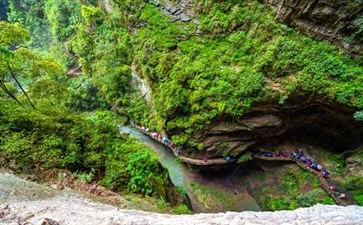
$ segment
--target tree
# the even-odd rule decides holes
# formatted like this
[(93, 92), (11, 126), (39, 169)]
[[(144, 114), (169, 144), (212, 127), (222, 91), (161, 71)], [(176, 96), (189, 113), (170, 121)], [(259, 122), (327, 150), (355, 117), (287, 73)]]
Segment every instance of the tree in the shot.
[[(11, 24), (0, 20), (0, 26), (1, 30), (0, 35), (0, 87), (5, 94), (16, 101), (19, 105), (24, 105), (21, 100), (18, 94), (22, 93), (26, 100), (33, 109), (35, 107), (26, 90), (29, 85), (34, 81), (45, 75), (53, 76), (62, 72), (62, 68), (53, 60), (43, 57), (28, 49), (23, 47), (23, 43), (28, 39), (28, 32), (17, 24)], [(16, 92), (8, 88), (15, 85), (20, 89)], [(24, 83), (22, 86), (21, 82)]]
[(32, 107), (35, 108), (24, 89), (17, 78), (18, 71), (13, 67), (12, 63), (17, 60), (17, 56), (14, 51), (9, 50), (15, 48), (21, 43), (25, 41), (28, 37), (27, 31), (22, 28), (17, 24), (13, 25), (3, 21), (0, 21), (0, 26), (1, 30), (0, 37), (0, 54), (1, 52), (0, 59), (1, 59), (0, 66), (1, 77), (0, 80), (0, 86), (2, 90), (21, 105), (20, 101), (17, 98), (14, 93), (11, 92), (6, 84), (9, 80), (9, 78), (13, 80), (18, 86), (24, 94)]

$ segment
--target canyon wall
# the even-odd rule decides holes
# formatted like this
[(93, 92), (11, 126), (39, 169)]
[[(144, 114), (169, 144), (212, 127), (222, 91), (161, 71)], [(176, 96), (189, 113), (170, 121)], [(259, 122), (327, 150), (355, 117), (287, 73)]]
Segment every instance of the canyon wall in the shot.
[(208, 157), (212, 158), (227, 154), (233, 156), (239, 155), (249, 148), (255, 150), (260, 147), (266, 147), (266, 144), (273, 145), (288, 140), (298, 140), (303, 142), (326, 147), (333, 150), (339, 151), (357, 147), (362, 144), (363, 136), (363, 123), (355, 120), (353, 116), (355, 109), (347, 107), (331, 104), (301, 96), (281, 104), (270, 102), (262, 102), (253, 106), (242, 118), (232, 118), (222, 115), (200, 132), (195, 135), (196, 140), (204, 145), (207, 152)]
[(280, 21), (318, 39), (322, 39), (327, 40), (337, 45), (353, 56), (357, 56), (363, 52), (363, 35), (362, 31), (363, 21), (363, 1), (357, 0), (284, 0), (261, 0), (277, 11), (276, 18)]

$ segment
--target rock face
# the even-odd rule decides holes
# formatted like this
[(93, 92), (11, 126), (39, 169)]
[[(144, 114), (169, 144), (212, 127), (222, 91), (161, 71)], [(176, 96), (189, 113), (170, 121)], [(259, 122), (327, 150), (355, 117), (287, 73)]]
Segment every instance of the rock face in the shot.
[(43, 201), (23, 202), (0, 205), (0, 223), (4, 225), (27, 224), (65, 224), (70, 225), (75, 224), (102, 225), (115, 224), (152, 225), (157, 224), (161, 225), (178, 224), (212, 224), (214, 225), (253, 224), (337, 224), (356, 225), (363, 224), (363, 207), (355, 206), (350, 206), (346, 207), (326, 205), (319, 205), (309, 208), (303, 208), (292, 211), (262, 212), (231, 212), (211, 214), (181, 215), (174, 215), (160, 214), (134, 210), (121, 210), (112, 206), (88, 202), (77, 199), (70, 200), (54, 199), (50, 201)]
[[(355, 206), (350, 206), (346, 207), (327, 205), (319, 205), (309, 208), (303, 208), (292, 211), (264, 212), (232, 212), (208, 214), (182, 215), (173, 215), (154, 213), (137, 210), (127, 210), (100, 203), (90, 199), (81, 193), (64, 190), (60, 191), (18, 178), (12, 175), (0, 173), (0, 225), (7, 225), (29, 224), (36, 225), (76, 225), (83, 224), (92, 225), (131, 224), (135, 225), (174, 224), (205, 224), (212, 225), (249, 224), (347, 224), (358, 225), (363, 223), (363, 207)], [(46, 194), (42, 196), (38, 195), (42, 192)]]
[(187, 22), (191, 21), (193, 16), (192, 15), (190, 10), (192, 1), (184, 0), (176, 0), (178, 1), (168, 0), (163, 1), (157, 0), (149, 0), (149, 3), (153, 4), (154, 6), (159, 8), (164, 14), (165, 15), (167, 15), (171, 17), (173, 21), (181, 20), (183, 22)]
[(262, 0), (266, 3), (277, 10), (276, 18), (282, 22), (294, 27), (303, 32), (319, 39), (324, 39), (332, 42), (344, 49), (351, 55), (356, 56), (362, 53), (363, 49), (363, 34), (361, 30), (363, 25), (363, 1), (357, 0), (358, 1), (336, 0)]
[(265, 146), (267, 143), (272, 145), (283, 141), (292, 140), (298, 140), (327, 147), (334, 150), (346, 149), (360, 145), (363, 141), (363, 123), (356, 121), (353, 117), (354, 109), (311, 100), (305, 100), (301, 97), (281, 105), (277, 103), (261, 103), (252, 107), (242, 118), (230, 118), (221, 116), (203, 130), (195, 135), (196, 140), (204, 145), (207, 156), (211, 158), (226, 155), (238, 156), (249, 148), (257, 148)]

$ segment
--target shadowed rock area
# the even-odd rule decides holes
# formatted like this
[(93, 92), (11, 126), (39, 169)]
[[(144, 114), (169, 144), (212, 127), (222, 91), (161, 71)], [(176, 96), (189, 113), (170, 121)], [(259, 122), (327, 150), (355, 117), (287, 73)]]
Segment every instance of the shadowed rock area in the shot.
[(353, 117), (355, 109), (302, 98), (300, 100), (296, 99), (283, 105), (268, 102), (253, 106), (242, 118), (229, 118), (222, 115), (205, 129), (195, 135), (197, 141), (203, 143), (208, 157), (212, 158), (225, 155), (226, 153), (232, 156), (237, 156), (252, 148), (265, 147), (267, 143), (271, 145), (290, 140), (299, 140), (316, 145), (323, 146), (336, 151), (357, 147), (362, 144), (363, 136), (363, 129), (362, 122), (356, 121)]

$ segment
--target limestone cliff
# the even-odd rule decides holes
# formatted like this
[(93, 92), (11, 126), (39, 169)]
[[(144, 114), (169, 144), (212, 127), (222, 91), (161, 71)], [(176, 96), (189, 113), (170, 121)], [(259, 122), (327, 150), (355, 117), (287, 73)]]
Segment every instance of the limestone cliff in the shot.
[(362, 122), (356, 121), (353, 117), (354, 109), (326, 103), (301, 97), (300, 101), (297, 99), (281, 104), (270, 102), (263, 102), (254, 106), (241, 118), (231, 118), (222, 116), (209, 125), (202, 131), (195, 135), (196, 139), (203, 144), (210, 158), (228, 154), (234, 156), (238, 155), (250, 147), (260, 147), (267, 144), (272, 145), (279, 142), (289, 140), (300, 140), (337, 150), (353, 147), (360, 145), (363, 139), (363, 129)]
[(342, 0), (262, 0), (276, 10), (277, 10), (276, 18), (282, 22), (287, 24), (309, 35), (311, 35), (319, 39), (324, 39), (332, 42), (345, 49), (351, 55), (356, 56), (362, 53), (363, 49), (363, 36), (362, 32), (363, 20), (363, 2), (358, 0), (349, 0), (351, 1)]

